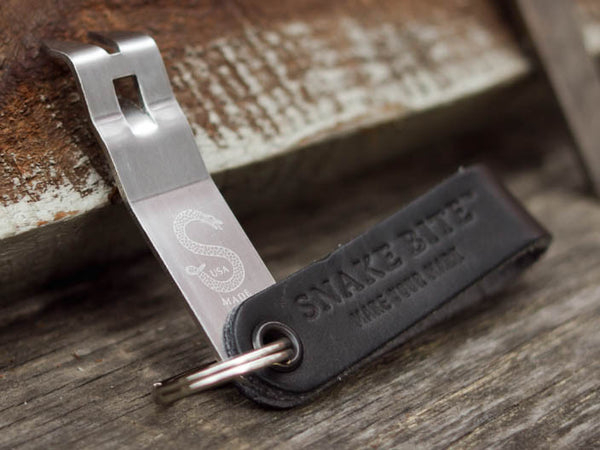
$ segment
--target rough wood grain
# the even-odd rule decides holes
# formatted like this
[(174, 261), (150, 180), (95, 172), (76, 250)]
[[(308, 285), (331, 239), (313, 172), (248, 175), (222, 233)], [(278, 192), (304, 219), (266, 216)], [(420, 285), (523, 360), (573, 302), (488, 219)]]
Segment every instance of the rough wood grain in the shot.
[[(321, 255), (399, 207), (464, 163), (484, 160), (508, 182), (510, 188), (552, 232), (556, 238), (547, 256), (507, 291), (438, 326), (357, 373), (309, 405), (285, 412), (259, 409), (231, 387), (209, 392), (164, 409), (153, 404), (149, 395), (151, 383), (205, 361), (208, 351), (175, 289), (151, 256), (122, 267), (90, 269), (86, 276), (19, 302), (0, 301), (0, 446), (8, 448), (126, 448), (130, 447), (191, 448), (300, 448), (597, 448), (600, 444), (600, 226), (600, 204), (582, 193), (582, 183), (563, 126), (547, 115), (532, 111), (504, 127), (403, 157), (376, 170), (321, 189), (321, 195), (308, 194), (295, 205), (246, 218), (244, 225), (278, 279)], [(537, 125), (530, 119), (539, 116)]]
[[(129, 2), (5, 0), (0, 7), (0, 269), (0, 294), (12, 295), (24, 286), (34, 287), (83, 265), (120, 256), (109, 250), (125, 247), (135, 254), (137, 241), (120, 232), (110, 234), (97, 231), (117, 226), (102, 219), (115, 216), (115, 212), (101, 212), (81, 222), (89, 211), (105, 206), (117, 197), (104, 158), (92, 137), (71, 75), (39, 52), (40, 40), (46, 37), (82, 40), (87, 30), (132, 28), (152, 33), (161, 48), (177, 96), (187, 114), (206, 162), (238, 213), (250, 210), (268, 198), (298, 191), (302, 184), (357, 170), (432, 134), (443, 124), (448, 131), (473, 123), (472, 117), (461, 122), (458, 114), (450, 121), (423, 119), (421, 129), (404, 125), (400, 143), (396, 138), (397, 131), (362, 133), (360, 139), (341, 139), (341, 135), (431, 109), (508, 82), (526, 73), (528, 65), (492, 5), (485, 0), (449, 1), (383, 0), (376, 2), (349, 0), (318, 2), (312, 0), (258, 1)], [(81, 248), (71, 256), (56, 246), (59, 241), (66, 248)], [(85, 243), (94, 239), (102, 251)], [(66, 255), (58, 265), (54, 254)], [(132, 228), (127, 222), (117, 227)]]
[[(0, 158), (0, 239), (79, 214), (108, 203), (113, 185), (104, 160), (93, 139), (70, 74), (39, 52), (40, 40), (46, 37), (86, 40), (86, 30), (133, 28), (151, 33), (159, 44), (178, 99), (186, 112), (210, 171), (220, 172), (265, 159), (347, 132), (443, 104), (512, 80), (526, 73), (528, 63), (490, 2), (484, 0), (458, 1), (381, 0), (377, 2), (346, 0), (323, 2), (311, 0), (258, 1), (128, 2), (6, 0), (0, 9), (2, 72), (0, 79), (1, 107)], [(244, 190), (264, 188), (259, 180)]]
[[(530, 74), (533, 67), (491, 0), (338, 0), (325, 2), (312, 0), (254, 1), (154, 1), (4, 0), (0, 6), (0, 295), (15, 295), (83, 266), (134, 254), (144, 247), (127, 220), (118, 224), (107, 221), (121, 215), (112, 211), (88, 212), (105, 207), (117, 197), (104, 158), (92, 137), (70, 74), (39, 52), (42, 38), (85, 39), (86, 30), (133, 29), (152, 33), (161, 48), (177, 96), (187, 114), (206, 162), (238, 215), (297, 194), (304, 186), (354, 173), (398, 153), (491, 120), (515, 93), (505, 89)], [(593, 0), (578, 0), (589, 50), (600, 53), (600, 16)], [(78, 249), (72, 255), (63, 249)]]

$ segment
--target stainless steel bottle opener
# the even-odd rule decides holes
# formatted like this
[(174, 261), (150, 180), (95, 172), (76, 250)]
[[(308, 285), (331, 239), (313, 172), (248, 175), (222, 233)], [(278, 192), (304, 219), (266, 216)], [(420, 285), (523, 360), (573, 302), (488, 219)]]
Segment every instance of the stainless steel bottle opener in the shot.
[[(144, 231), (156, 253), (176, 283), (219, 357), (226, 358), (223, 342), (223, 326), (230, 310), (245, 299), (274, 283), (273, 278), (241, 227), (209, 175), (188, 123), (173, 93), (160, 53), (154, 40), (147, 35), (127, 32), (90, 34), (91, 38), (115, 50), (113, 54), (98, 45), (47, 40), (45, 47), (50, 54), (67, 62), (75, 76), (97, 137), (108, 156), (121, 195)], [(141, 106), (120, 103), (115, 90), (114, 81), (126, 77), (135, 77)]]

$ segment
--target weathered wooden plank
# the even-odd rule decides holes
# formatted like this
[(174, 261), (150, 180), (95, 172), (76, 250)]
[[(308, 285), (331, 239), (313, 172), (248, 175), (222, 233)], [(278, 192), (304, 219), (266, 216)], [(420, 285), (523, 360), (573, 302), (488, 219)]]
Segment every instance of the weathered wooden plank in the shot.
[(538, 0), (517, 0), (517, 4), (531, 40), (562, 109), (575, 141), (578, 155), (581, 161), (583, 171), (587, 177), (590, 189), (600, 196), (600, 130), (599, 126), (600, 118), (600, 75), (595, 66), (595, 62), (587, 53), (580, 30), (580, 25), (575, 18), (575, 8), (571, 0), (555, 0), (551, 3)]
[(402, 157), (366, 174), (320, 188), (321, 196), (310, 192), (299, 203), (245, 218), (244, 226), (278, 279), (317, 257), (384, 217), (462, 164), (475, 160), (488, 162), (508, 183), (511, 189), (556, 237), (547, 256), (507, 291), (444, 323), (373, 363), (307, 406), (288, 411), (263, 410), (241, 397), (233, 387), (209, 392), (162, 410), (151, 402), (150, 383), (203, 362), (209, 353), (178, 295), (154, 259), (147, 257), (120, 268), (90, 270), (87, 276), (18, 302), (0, 301), (0, 446), (14, 448), (83, 447), (104, 448), (153, 446), (163, 448), (201, 447), (270, 448), (276, 446), (326, 448), (400, 447), (404, 448), (483, 447), (537, 448), (542, 447), (595, 448), (600, 444), (600, 333), (600, 205), (582, 194), (582, 181), (561, 122), (540, 110), (528, 112), (529, 123), (524, 128), (522, 118), (496, 131), (487, 130), (448, 145)]
[[(88, 236), (72, 231), (83, 227), (73, 223), (47, 230), (50, 225), (83, 217), (90, 211), (107, 205), (116, 194), (104, 159), (92, 137), (70, 74), (39, 52), (42, 37), (84, 39), (87, 29), (133, 28), (151, 33), (160, 45), (178, 97), (192, 125), (205, 160), (239, 214), (267, 201), (297, 193), (303, 184), (352, 173), (406, 149), (481, 122), (505, 97), (483, 95), (523, 78), (532, 68), (491, 0), (447, 1), (383, 0), (368, 3), (359, 0), (250, 2), (103, 2), (64, 0), (53, 2), (5, 0), (0, 8), (0, 273), (0, 291), (16, 292), (24, 285), (36, 286), (59, 275), (48, 256), (60, 252), (54, 242), (83, 249), (76, 255), (65, 255), (63, 269), (117, 257), (108, 249), (125, 247), (137, 250), (122, 233), (96, 235), (94, 229), (112, 226), (101, 220), (115, 213), (100, 213)], [(593, 50), (599, 51), (599, 16), (594, 2), (580, 1), (586, 36)], [(103, 239), (101, 252), (82, 244), (86, 239)], [(16, 268), (33, 265), (36, 276)]]
[[(365, 5), (361, 2), (277, 2), (277, 8), (248, 4), (186, 4), (146, 7), (128, 2), (113, 2), (109, 5), (84, 2), (43, 3), (5, 2), (0, 12), (0, 22), (4, 25), (0, 51), (3, 63), (0, 89), (2, 104), (2, 165), (0, 194), (4, 208), (20, 202), (24, 207), (7, 210), (2, 226), (2, 237), (76, 215), (69, 207), (81, 201), (81, 212), (105, 203), (112, 184), (101, 155), (91, 137), (70, 76), (40, 54), (39, 41), (46, 36), (85, 39), (85, 30), (145, 23), (161, 45), (177, 93), (198, 136), (198, 142), (213, 172), (219, 172), (309, 144), (343, 131), (404, 116), (523, 76), (529, 66), (491, 4), (482, 0), (463, 2), (416, 2), (407, 0)], [(598, 8), (592, 0), (578, 0), (590, 52), (598, 50)], [(47, 205), (36, 209), (39, 217), (26, 217), (33, 204)], [(43, 195), (52, 189), (61, 190), (60, 195)], [(166, 13), (178, 27), (164, 20)], [(34, 9), (34, 15), (21, 14)]]
[(105, 163), (91, 134), (70, 74), (39, 52), (41, 37), (85, 39), (86, 29), (144, 28), (155, 37), (163, 53), (176, 93), (185, 110), (209, 169), (217, 173), (278, 155), (342, 133), (396, 118), (479, 92), (523, 75), (528, 66), (490, 2), (474, 0), (464, 5), (460, 2), (382, 0), (375, 5), (352, 0), (328, 2), (303, 1), (251, 2), (197, 2), (157, 5), (119, 1), (108, 4), (75, 1), (45, 2), (14, 1), (4, 2), (1, 10), (3, 70), (0, 87), (2, 102), (0, 197), (3, 206), (0, 239), (107, 204), (113, 185)]

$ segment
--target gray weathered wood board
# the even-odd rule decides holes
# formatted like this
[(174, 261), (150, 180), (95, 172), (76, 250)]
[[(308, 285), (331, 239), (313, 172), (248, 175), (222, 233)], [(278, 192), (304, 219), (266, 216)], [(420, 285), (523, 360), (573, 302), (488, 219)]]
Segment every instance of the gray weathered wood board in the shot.
[(156, 447), (293, 448), (439, 447), (594, 448), (600, 444), (600, 204), (583, 193), (581, 177), (560, 123), (544, 116), (534, 125), (535, 111), (527, 113), (528, 124), (518, 120), (494, 132), (486, 130), (480, 134), (399, 159), (376, 170), (307, 193), (296, 204), (277, 210), (259, 212), (243, 222), (277, 279), (297, 269), (397, 209), (464, 163), (485, 160), (508, 184), (511, 189), (556, 236), (548, 255), (505, 292), (430, 330), (363, 369), (307, 406), (287, 411), (263, 410), (230, 387), (208, 392), (165, 409), (154, 405), (149, 395), (151, 383), (204, 362), (209, 353), (176, 291), (150, 255), (118, 267), (89, 269), (85, 276), (18, 302), (3, 300), (0, 304), (0, 446), (8, 448), (62, 448), (69, 445), (92, 448)]

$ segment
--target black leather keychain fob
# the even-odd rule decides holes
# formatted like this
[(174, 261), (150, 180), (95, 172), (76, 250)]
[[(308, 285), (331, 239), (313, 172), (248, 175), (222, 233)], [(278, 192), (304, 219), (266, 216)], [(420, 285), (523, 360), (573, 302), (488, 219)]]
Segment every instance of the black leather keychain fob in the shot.
[(242, 392), (259, 403), (279, 408), (288, 408), (305, 402), (327, 387), (378, 355), (473, 302), (497, 292), (539, 257), (549, 245), (552, 237), (483, 166), (463, 169), (401, 210), (327, 256), (251, 297), (231, 312), (224, 328), (225, 347), (230, 356), (241, 354), (279, 337), (286, 337), (293, 342), (295, 356), (291, 364), (264, 369), (236, 382)]

